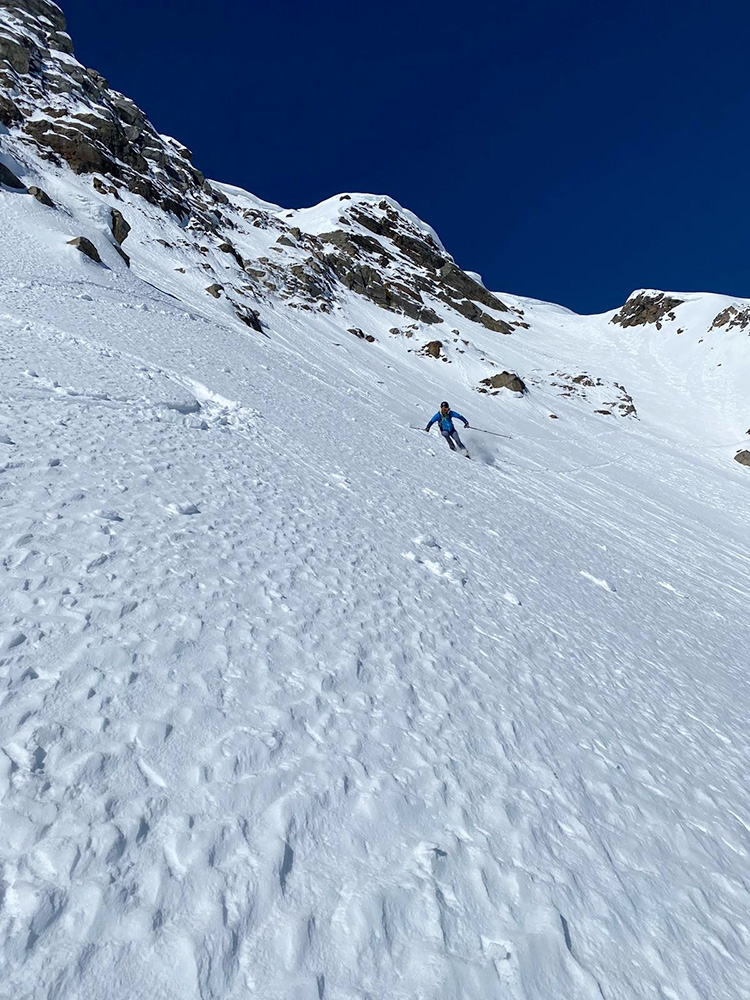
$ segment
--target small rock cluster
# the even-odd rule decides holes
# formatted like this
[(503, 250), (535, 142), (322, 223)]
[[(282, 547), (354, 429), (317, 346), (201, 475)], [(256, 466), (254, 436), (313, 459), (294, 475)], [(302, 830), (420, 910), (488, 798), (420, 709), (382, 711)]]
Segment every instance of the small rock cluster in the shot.
[[(558, 394), (563, 397), (571, 397), (576, 396), (589, 402), (594, 402), (595, 408), (594, 412), (603, 416), (618, 415), (624, 417), (637, 417), (637, 412), (633, 399), (623, 385), (615, 382), (608, 383), (585, 372), (575, 375), (557, 371), (550, 374), (551, 385), (561, 390)], [(615, 396), (613, 400), (608, 399), (610, 395)]]
[(745, 307), (741, 309), (732, 304), (716, 316), (711, 325), (710, 330), (724, 328), (728, 331), (738, 328), (744, 331), (750, 324), (750, 308)]

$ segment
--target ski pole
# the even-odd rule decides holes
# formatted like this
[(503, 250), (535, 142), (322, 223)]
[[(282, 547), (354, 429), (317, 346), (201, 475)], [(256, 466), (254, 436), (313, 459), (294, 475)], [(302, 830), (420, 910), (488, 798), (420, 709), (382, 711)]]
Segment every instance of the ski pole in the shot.
[(488, 430), (475, 427), (470, 424), (469, 429), (489, 434), (503, 438), (508, 439), (512, 439), (511, 436)]

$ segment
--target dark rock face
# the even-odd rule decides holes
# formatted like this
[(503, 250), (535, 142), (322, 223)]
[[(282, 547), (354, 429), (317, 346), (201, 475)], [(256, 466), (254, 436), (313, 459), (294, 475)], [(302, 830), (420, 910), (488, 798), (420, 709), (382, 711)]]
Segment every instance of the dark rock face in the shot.
[(632, 397), (627, 392), (623, 386), (617, 383), (614, 383), (616, 389), (619, 390), (620, 397), (618, 402), (608, 403), (611, 407), (618, 409), (622, 416), (637, 416), (637, 411)]
[(8, 127), (22, 121), (23, 116), (17, 106), (10, 98), (0, 94), (0, 123)]
[(655, 294), (643, 292), (628, 299), (620, 311), (612, 317), (611, 322), (620, 325), (624, 328), (643, 325), (654, 324), (659, 331), (662, 327), (662, 322), (665, 317), (671, 320), (676, 319), (673, 310), (683, 304), (683, 300), (672, 298), (660, 292)]
[(84, 237), (78, 237), (68, 241), (68, 244), (74, 246), (83, 254), (88, 257), (93, 261), (97, 263), (101, 263), (101, 258), (97, 249), (91, 241)]
[(116, 209), (111, 209), (111, 228), (113, 236), (119, 246), (121, 245), (130, 233), (131, 227), (120, 211)]
[(478, 392), (497, 394), (491, 390), (497, 390), (505, 388), (513, 392), (521, 393), (525, 393), (527, 389), (526, 385), (520, 377), (514, 373), (505, 371), (481, 380)]
[(741, 450), (743, 451), (738, 452), (734, 457), (737, 462), (743, 465), (750, 467), (750, 451), (746, 450)]
[(224, 290), (223, 286), (217, 283), (215, 283), (204, 289), (211, 295), (215, 298), (220, 298), (221, 294)]
[(0, 61), (6, 60), (12, 69), (16, 72), (23, 75), (29, 72), (31, 57), (30, 47), (22, 42), (17, 41), (11, 38), (0, 36)]
[(300, 293), (305, 297), (314, 302), (326, 301), (333, 298), (333, 292), (327, 269), (313, 258), (309, 258), (305, 264), (294, 264), (290, 266), (289, 273), (292, 279), (290, 285), (294, 293)]
[(66, 27), (65, 16), (59, 6), (49, 0), (26, 0), (22, 3), (11, 0), (6, 0), (2, 5), (12, 9), (26, 11), (35, 17), (40, 17), (49, 22), (53, 32), (65, 32)]
[(380, 216), (367, 211), (360, 206), (351, 209), (351, 216), (354, 221), (378, 236), (383, 236), (400, 250), (418, 266), (436, 270), (447, 260), (445, 256), (430, 238), (409, 230), (397, 211), (386, 202), (382, 201), (377, 207), (385, 214)]
[(443, 301), (457, 309), (462, 315), (467, 315), (467, 309), (472, 315), (466, 316), (496, 332), (507, 334), (512, 333), (512, 328), (508, 323), (489, 316), (477, 307), (476, 302), (499, 312), (509, 312), (508, 307), (500, 300), (484, 288), (481, 284), (461, 270), (452, 262), (446, 262), (440, 269), (438, 273), (440, 284), (437, 294)]
[(26, 190), (25, 186), (23, 183), (11, 170), (0, 163), (0, 183), (15, 190)]
[(499, 333), (508, 334), (512, 333), (512, 327), (504, 321), (498, 320), (481, 310), (473, 300), (467, 298), (458, 300), (454, 300), (438, 293), (441, 298), (461, 315), (474, 322), (477, 322), (489, 329)]

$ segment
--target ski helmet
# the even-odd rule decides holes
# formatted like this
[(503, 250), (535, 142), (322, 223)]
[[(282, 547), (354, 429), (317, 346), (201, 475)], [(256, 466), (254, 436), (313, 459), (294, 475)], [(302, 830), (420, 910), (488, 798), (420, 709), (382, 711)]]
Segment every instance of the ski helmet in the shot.
[(449, 408), (449, 403), (446, 401), (442, 401), (440, 405), (441, 409), (444, 408)]

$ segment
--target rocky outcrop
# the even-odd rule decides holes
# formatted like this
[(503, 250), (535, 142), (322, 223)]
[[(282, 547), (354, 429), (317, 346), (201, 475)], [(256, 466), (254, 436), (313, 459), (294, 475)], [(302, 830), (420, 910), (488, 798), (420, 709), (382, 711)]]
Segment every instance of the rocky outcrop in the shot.
[(226, 241), (219, 245), (218, 250), (224, 253), (231, 255), (238, 265), (244, 269), (245, 263), (242, 257), (233, 245), (230, 242)]
[(68, 241), (68, 244), (73, 246), (86, 256), (96, 263), (101, 263), (101, 258), (95, 245), (90, 240), (85, 237), (77, 237), (72, 240)]
[(734, 456), (734, 460), (743, 465), (750, 467), (750, 451), (746, 450), (742, 450)]
[(384, 237), (420, 268), (436, 270), (447, 260), (447, 256), (442, 252), (433, 238), (421, 232), (411, 225), (386, 201), (382, 201), (377, 205), (380, 211), (377, 215), (362, 204), (350, 210), (351, 218), (357, 223), (378, 236)]
[[(327, 266), (345, 287), (369, 299), (382, 308), (395, 312), (399, 312), (413, 319), (429, 324), (442, 323), (441, 317), (423, 301), (421, 294), (414, 282), (399, 281), (395, 273), (393, 279), (382, 270), (395, 260), (378, 241), (361, 234), (334, 231), (322, 234), (319, 238), (323, 244), (335, 248), (336, 252), (327, 252), (324, 259)], [(356, 213), (358, 218), (370, 217), (361, 211)]]
[(643, 325), (654, 324), (659, 331), (665, 318), (676, 320), (673, 310), (683, 304), (684, 300), (670, 297), (661, 292), (641, 292), (628, 299), (622, 309), (612, 317), (611, 322), (624, 328)]
[(503, 314), (509, 312), (508, 307), (473, 278), (465, 273), (452, 262), (448, 261), (439, 268), (437, 286), (434, 292), (436, 296), (461, 314), (495, 332), (509, 334), (513, 332), (513, 327), (508, 323), (491, 316), (479, 308), (478, 303)]
[(119, 245), (115, 244), (114, 247), (115, 250), (128, 268), (131, 266), (131, 261), (129, 256)]
[(527, 388), (524, 382), (517, 374), (504, 371), (480, 381), (477, 391), (497, 395), (499, 390), (503, 388), (516, 393), (525, 393)]
[(723, 328), (730, 332), (733, 328), (738, 328), (744, 331), (750, 324), (750, 307), (740, 308), (733, 305), (728, 307), (717, 315), (713, 321), (710, 330)]
[[(339, 222), (348, 227), (321, 234), (318, 238), (327, 248), (326, 264), (346, 287), (369, 299), (382, 308), (401, 313), (419, 322), (434, 325), (446, 320), (438, 310), (440, 304), (446, 305), (463, 316), (495, 332), (507, 334), (512, 332), (516, 324), (492, 315), (487, 310), (509, 314), (508, 307), (474, 278), (462, 271), (432, 237), (399, 212), (388, 201), (361, 202), (345, 210)], [(292, 246), (293, 241), (282, 237), (277, 242)], [(435, 300), (434, 306), (428, 302), (426, 295)]]
[(259, 312), (246, 306), (233, 303), (236, 315), (245, 325), (257, 332), (263, 333), (263, 329), (260, 318)]
[[(72, 57), (73, 48), (61, 9), (46, 0), (3, 0), (2, 7), (10, 13), (0, 35), (0, 90), (8, 92), (0, 100), (0, 120), (7, 126), (20, 126), (28, 139), (50, 160), (65, 160), (77, 174), (97, 173), (116, 179), (135, 193), (185, 219), (193, 210), (207, 217), (213, 203), (226, 199), (206, 186), (204, 176), (192, 166), (182, 146), (159, 135), (139, 108), (123, 95), (109, 89), (107, 81), (94, 70), (86, 69)], [(194, 204), (185, 199), (189, 194)]]

